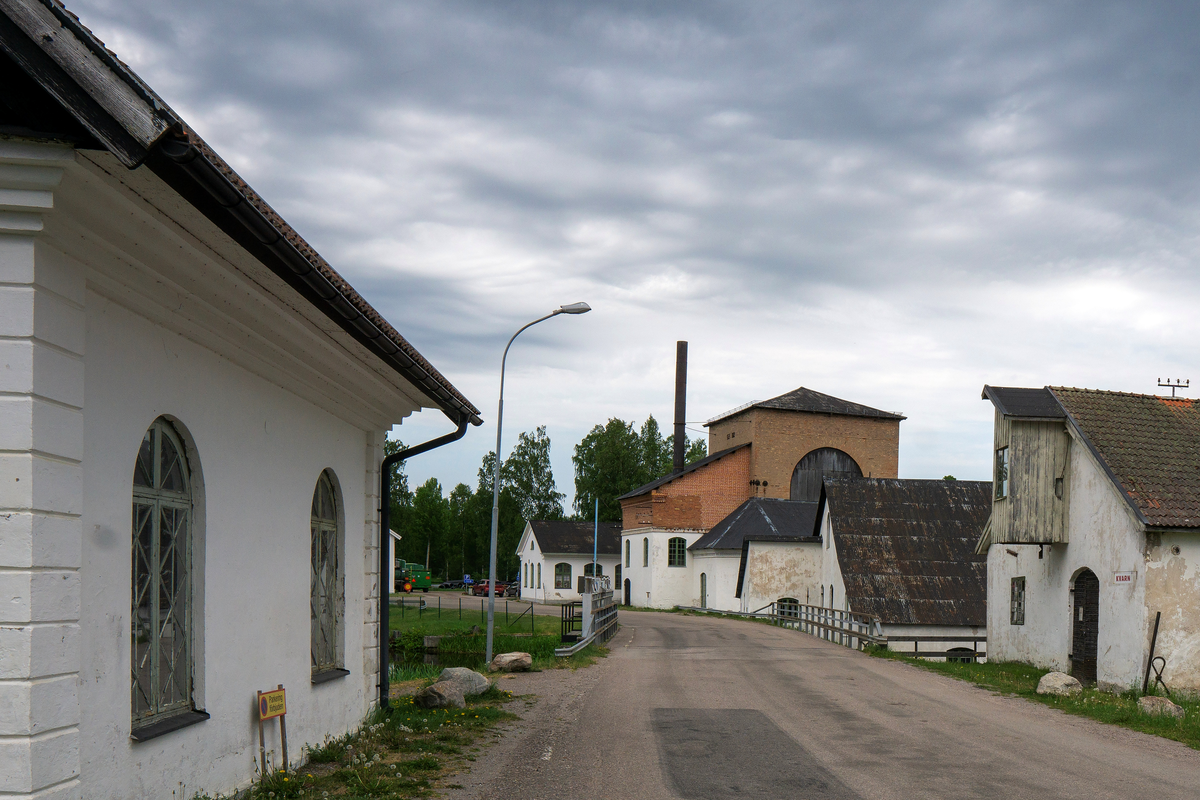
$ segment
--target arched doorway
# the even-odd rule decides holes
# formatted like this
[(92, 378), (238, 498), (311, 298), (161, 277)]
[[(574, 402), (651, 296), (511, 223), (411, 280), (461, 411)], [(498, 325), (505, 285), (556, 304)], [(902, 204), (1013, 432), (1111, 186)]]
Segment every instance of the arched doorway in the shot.
[(1072, 665), (1072, 675), (1083, 683), (1095, 683), (1097, 674), (1098, 638), (1099, 582), (1097, 577), (1090, 569), (1084, 569), (1075, 578), (1073, 596), (1073, 628), (1071, 661)]
[(701, 608), (707, 608), (707, 578), (706, 573), (701, 573), (700, 578), (700, 604)]
[(805, 455), (797, 464), (792, 473), (789, 499), (815, 502), (819, 500), (822, 481), (824, 477), (862, 477), (862, 472), (858, 464), (846, 452), (833, 448), (820, 448)]
[(628, 578), (623, 582), (624, 605), (629, 606), (631, 605), (631, 584)]

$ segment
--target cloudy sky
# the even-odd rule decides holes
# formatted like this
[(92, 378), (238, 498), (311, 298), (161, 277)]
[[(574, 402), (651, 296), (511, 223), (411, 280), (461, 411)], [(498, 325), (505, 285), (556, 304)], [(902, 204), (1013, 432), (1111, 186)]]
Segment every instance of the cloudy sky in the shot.
[[(690, 340), (689, 420), (696, 436), (704, 420), (726, 409), (803, 386), (903, 414), (900, 476), (990, 479), (991, 406), (979, 399), (981, 386), (1059, 384), (1153, 393), (1157, 377), (1193, 377), (1198, 341), (1200, 218), (1198, 7), (1191, 3), (793, 2), (580, 3), (72, 0), (68, 6), (138, 72), (485, 413), (486, 423), (457, 445), (409, 462), (411, 481), (473, 482), (482, 454), (493, 448), (499, 354), (514, 329), (562, 303), (585, 299), (596, 310), (582, 317), (557, 317), (524, 334), (509, 356), (505, 450), (520, 430), (548, 426), (559, 488), (572, 494), (571, 448), (587, 430), (611, 417), (672, 419), (674, 341)], [(428, 410), (396, 430), (410, 444), (446, 431), (447, 420)]]

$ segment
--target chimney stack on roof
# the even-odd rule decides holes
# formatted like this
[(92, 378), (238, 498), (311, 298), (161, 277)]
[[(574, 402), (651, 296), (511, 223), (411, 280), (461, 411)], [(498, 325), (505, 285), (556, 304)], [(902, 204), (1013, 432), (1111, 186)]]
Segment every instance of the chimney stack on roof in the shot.
[(677, 354), (675, 400), (673, 470), (677, 473), (684, 469), (687, 440), (685, 429), (686, 406), (687, 370), (687, 357), (688, 343), (684, 341), (677, 341)]

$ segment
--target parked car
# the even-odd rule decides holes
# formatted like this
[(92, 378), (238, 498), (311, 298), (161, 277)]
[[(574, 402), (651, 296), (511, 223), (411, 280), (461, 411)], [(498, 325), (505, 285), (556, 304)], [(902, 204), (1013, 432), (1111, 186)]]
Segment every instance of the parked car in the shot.
[[(476, 596), (487, 596), (489, 592), (489, 580), (486, 579), (475, 583), (471, 590), (472, 594)], [(495, 590), (497, 596), (503, 596), (504, 592), (507, 587), (504, 583), (497, 581)]]
[(463, 588), (465, 584), (462, 580), (448, 580), (439, 584), (437, 588), (442, 589), (459, 589)]
[(520, 587), (515, 582), (507, 585), (504, 590), (504, 597), (518, 597), (520, 594)]

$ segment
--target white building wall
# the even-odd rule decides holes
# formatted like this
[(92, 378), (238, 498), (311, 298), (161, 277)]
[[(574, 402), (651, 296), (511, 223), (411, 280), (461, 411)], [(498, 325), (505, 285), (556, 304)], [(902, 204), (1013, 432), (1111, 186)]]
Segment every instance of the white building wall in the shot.
[[(73, 155), (68, 148), (0, 141), (0, 189), (4, 189), (4, 212), (0, 214), (0, 414), (0, 550), (0, 684), (0, 796), (64, 799), (80, 797), (80, 748), (89, 734), (80, 730), (80, 684), (91, 677), (80, 643), (82, 607), (80, 586), (83, 492), (84, 424), (85, 286), (81, 268), (37, 240), (44, 223), (41, 213), (53, 207), (53, 193)], [(124, 697), (129, 698), (129, 678), (124, 679)], [(129, 571), (130, 550), (123, 554)]]
[(743, 584), (743, 595), (740, 601), (740, 611), (753, 612), (782, 598), (793, 598), (806, 605), (820, 605), (820, 588), (823, 577), (822, 569), (823, 545), (816, 542), (763, 542), (753, 541), (748, 544), (746, 573)]
[(820, 526), (822, 540), (821, 579), (816, 591), (812, 595), (812, 604), (827, 608), (848, 609), (845, 586), (838, 558), (836, 532), (832, 530), (828, 507), (826, 507)]
[[(1148, 639), (1145, 605), (1144, 535), (1124, 500), (1084, 446), (1074, 439), (1070, 446), (1068, 477), (1070, 505), (1067, 517), (1069, 544), (1052, 546), (993, 544), (988, 552), (988, 616), (990, 660), (1025, 662), (1044, 668), (1069, 672), (1072, 641), (1072, 606), (1071, 586), (1075, 576), (1085, 568), (1093, 570), (1100, 583), (1097, 683), (1103, 688), (1123, 690), (1141, 682)], [(1011, 578), (1026, 577), (1025, 625), (1012, 625), (1010, 617)], [(1115, 585), (1114, 573), (1133, 571), (1136, 577), (1130, 584)]]
[[(631, 585), (631, 605), (638, 607), (661, 608), (672, 608), (678, 605), (693, 605), (693, 581), (694, 560), (688, 552), (685, 567), (668, 567), (668, 540), (675, 537), (682, 537), (688, 547), (704, 535), (702, 531), (685, 531), (645, 528), (625, 531), (622, 535), (622, 549), (627, 538), (630, 542), (632, 566), (624, 572)], [(649, 565), (643, 565), (643, 541), (649, 542)]]
[(698, 607), (702, 606), (701, 583), (701, 575), (705, 576), (706, 590), (707, 594), (706, 607), (719, 610), (732, 611), (739, 611), (742, 603), (736, 596), (738, 575), (740, 564), (740, 551), (701, 550), (688, 553), (691, 563), (690, 570), (693, 580), (691, 605)]
[(1200, 692), (1200, 542), (1194, 533), (1165, 533), (1156, 537), (1159, 543), (1147, 548), (1145, 584), (1147, 624), (1152, 631), (1156, 611), (1162, 611), (1162, 618), (1155, 654), (1165, 658), (1164, 679), (1169, 686)]
[[(87, 295), (87, 382), (89, 403), (85, 411), (84, 474), (82, 649), (88, 655), (80, 686), (82, 704), (81, 753), (86, 786), (102, 787), (112, 797), (164, 797), (180, 787), (226, 789), (248, 783), (257, 734), (249, 710), (256, 692), (282, 683), (289, 691), (290, 752), (298, 755), (301, 745), (355, 728), (374, 699), (375, 630), (378, 552), (367, 511), (375, 491), (363, 462), (377, 452), (382, 433), (361, 431), (96, 294)], [(138, 744), (129, 740), (130, 474), (144, 431), (160, 414), (171, 418), (190, 446), (194, 481), (201, 490), (195, 527), (196, 705), (211, 714), (211, 720)], [(327, 467), (336, 475), (341, 494), (345, 559), (344, 665), (352, 676), (319, 685), (310, 684), (310, 508), (317, 477)], [(267, 745), (278, 753), (277, 727), (268, 726)]]

